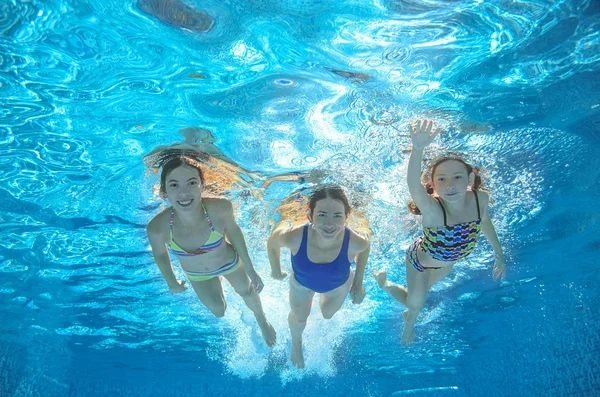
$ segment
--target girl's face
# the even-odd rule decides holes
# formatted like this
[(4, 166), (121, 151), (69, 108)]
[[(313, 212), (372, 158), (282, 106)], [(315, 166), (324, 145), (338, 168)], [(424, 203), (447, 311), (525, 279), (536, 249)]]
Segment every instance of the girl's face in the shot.
[(458, 202), (464, 199), (469, 186), (472, 186), (474, 179), (474, 173), (468, 174), (466, 166), (461, 162), (454, 160), (448, 160), (440, 164), (436, 167), (432, 182), (435, 190), (439, 197), (451, 203)]
[(325, 198), (316, 202), (314, 210), (311, 219), (313, 229), (324, 239), (329, 240), (336, 238), (344, 229), (346, 218), (344, 205), (341, 201), (330, 198)]
[(203, 187), (198, 170), (187, 165), (183, 165), (176, 168), (167, 175), (166, 182), (166, 195), (174, 208), (180, 211), (191, 212), (195, 210), (200, 203), (200, 198), (203, 191)]

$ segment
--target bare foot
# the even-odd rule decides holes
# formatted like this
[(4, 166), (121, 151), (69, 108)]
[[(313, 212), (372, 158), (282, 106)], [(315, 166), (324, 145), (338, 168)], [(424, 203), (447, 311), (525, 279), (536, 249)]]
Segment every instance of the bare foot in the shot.
[(387, 281), (387, 276), (386, 271), (382, 270), (381, 271), (373, 270), (372, 269), (371, 273), (375, 278), (378, 284), (382, 289), (384, 288)]
[(263, 322), (258, 322), (259, 326), (260, 326), (263, 338), (268, 347), (272, 347), (275, 344), (276, 340), (276, 332), (270, 323), (269, 323), (265, 321)]
[(402, 333), (401, 344), (403, 346), (408, 346), (413, 343), (415, 338), (414, 329), (415, 324), (416, 320), (416, 316), (412, 315), (408, 310), (403, 311), (404, 322), (405, 320), (403, 335)]
[(298, 342), (300, 343), (292, 342), (292, 347), (291, 351), (290, 360), (293, 366), (297, 367), (299, 369), (303, 369), (304, 367), (304, 360), (302, 348), (302, 341)]

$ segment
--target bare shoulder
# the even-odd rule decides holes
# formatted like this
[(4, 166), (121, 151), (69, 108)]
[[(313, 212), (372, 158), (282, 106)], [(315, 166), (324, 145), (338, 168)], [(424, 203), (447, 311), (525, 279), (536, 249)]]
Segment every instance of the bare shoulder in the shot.
[(149, 222), (146, 228), (147, 234), (150, 236), (160, 236), (166, 233), (167, 230), (169, 230), (170, 207), (163, 210), (153, 217)]
[(478, 190), (477, 193), (478, 201), (479, 199), (479, 204), (481, 209), (485, 209), (488, 207), (489, 201), (489, 195), (487, 192), (481, 191)]
[(233, 208), (232, 204), (230, 200), (224, 198), (212, 197), (202, 197), (202, 201), (207, 211), (218, 213), (226, 213), (231, 212)]
[(210, 197), (202, 197), (202, 201), (206, 210), (213, 221), (220, 225), (228, 224), (234, 219), (233, 214), (233, 207), (231, 201), (224, 198)]
[(280, 245), (288, 248), (292, 248), (299, 247), (302, 241), (303, 235), (303, 231), (304, 225), (292, 226), (283, 225), (279, 225), (273, 232), (271, 236), (278, 241)]
[(370, 245), (370, 239), (365, 235), (361, 233), (358, 233), (351, 229), (349, 229), (350, 235), (349, 250), (354, 253), (359, 253), (365, 251)]

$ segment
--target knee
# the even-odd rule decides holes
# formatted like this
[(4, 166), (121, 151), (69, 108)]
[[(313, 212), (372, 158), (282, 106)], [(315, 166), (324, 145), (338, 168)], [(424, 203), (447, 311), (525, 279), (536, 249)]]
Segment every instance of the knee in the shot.
[(289, 314), (289, 319), (294, 321), (300, 324), (306, 324), (308, 318), (308, 314), (305, 315), (304, 313), (300, 314), (292, 309)]
[(208, 309), (212, 312), (215, 317), (220, 318), (224, 317), (227, 305), (224, 301), (222, 304), (218, 304), (209, 306)]
[(322, 314), (324, 319), (328, 320), (332, 318), (336, 312), (328, 311), (329, 310), (325, 310), (321, 312), (323, 313)]
[(250, 296), (254, 293), (254, 291), (250, 283), (248, 286), (241, 289), (235, 289), (235, 292), (243, 298), (246, 298)]
[(425, 301), (425, 297), (411, 297), (409, 293), (407, 300), (407, 308), (412, 311), (419, 312), (420, 312), (424, 305)]

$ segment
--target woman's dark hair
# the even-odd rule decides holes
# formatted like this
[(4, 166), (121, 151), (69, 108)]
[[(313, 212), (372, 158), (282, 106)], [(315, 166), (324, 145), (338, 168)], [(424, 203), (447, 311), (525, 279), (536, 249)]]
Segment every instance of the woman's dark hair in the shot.
[(170, 159), (163, 164), (161, 168), (160, 185), (159, 191), (162, 195), (166, 193), (166, 181), (167, 177), (172, 171), (181, 166), (186, 165), (190, 167), (195, 168), (198, 172), (202, 186), (205, 183), (200, 161), (188, 156), (182, 155), (183, 156), (174, 157)]
[[(439, 165), (447, 161), (453, 160), (462, 163), (466, 168), (467, 174), (474, 173), (475, 177), (473, 184), (471, 185), (471, 189), (474, 190), (478, 189), (482, 186), (482, 182), (481, 178), (478, 174), (478, 169), (472, 166), (459, 157), (450, 156), (446, 156), (438, 159), (433, 163), (429, 170), (425, 175), (430, 175), (430, 177), (425, 184), (425, 188), (428, 194), (430, 195), (434, 193), (433, 185), (432, 181), (436, 170)], [(409, 211), (413, 214), (417, 215), (421, 215), (421, 212), (412, 199), (408, 203)]]
[(314, 191), (310, 198), (309, 205), (309, 209), (310, 217), (312, 218), (316, 204), (319, 201), (323, 199), (328, 198), (341, 201), (344, 206), (345, 211), (345, 215), (348, 216), (351, 211), (351, 208), (346, 194), (342, 188), (334, 185), (330, 186), (321, 187)]

